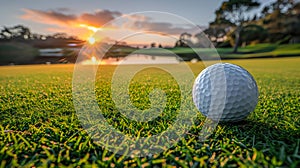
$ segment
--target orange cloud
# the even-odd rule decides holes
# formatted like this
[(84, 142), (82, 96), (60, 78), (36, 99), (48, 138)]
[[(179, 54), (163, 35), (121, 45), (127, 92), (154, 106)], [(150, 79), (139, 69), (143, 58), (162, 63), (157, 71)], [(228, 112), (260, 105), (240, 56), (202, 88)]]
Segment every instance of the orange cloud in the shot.
[[(46, 11), (33, 9), (23, 9), (24, 14), (20, 16), (23, 19), (44, 24), (56, 26), (48, 28), (48, 31), (53, 32), (66, 32), (78, 36), (83, 39), (85, 39), (91, 35), (91, 33), (94, 33), (99, 30), (101, 26), (114, 19), (122, 15), (121, 13), (116, 11), (102, 10), (98, 10), (92, 13), (82, 13), (78, 15), (72, 14), (67, 14), (59, 11), (70, 11), (65, 9), (51, 10)], [(74, 31), (75, 28), (78, 31)]]
[(107, 23), (108, 22), (122, 15), (120, 12), (115, 11), (103, 10), (99, 10), (93, 13), (83, 13), (79, 15), (69, 14), (67, 14), (53, 10), (46, 11), (31, 9), (23, 9), (24, 13), (21, 17), (23, 19), (41, 23), (46, 24), (62, 26), (68, 26), (76, 24), (77, 25), (83, 24), (95, 27), (100, 27)]
[(112, 20), (122, 15), (121, 13), (116, 11), (103, 10), (99, 10), (93, 13), (83, 13), (78, 17), (78, 21), (83, 24), (89, 25), (95, 27), (100, 27)]
[(94, 32), (95, 33), (100, 30), (102, 30), (102, 29), (97, 27), (91, 26), (84, 24), (79, 24), (79, 26), (85, 28)]
[[(65, 32), (69, 34), (75, 35), (82, 39), (86, 39), (99, 30), (105, 30), (103, 38), (106, 38), (106, 36), (112, 36), (111, 32), (105, 32), (110, 28), (115, 29), (114, 34), (119, 33), (116, 31), (132, 31), (134, 32), (149, 31), (149, 34), (154, 34), (159, 35), (164, 34), (177, 36), (182, 33), (187, 32), (194, 32), (195, 30), (199, 30), (199, 26), (183, 25), (176, 25), (172, 23), (166, 22), (157, 22), (152, 18), (148, 16), (141, 14), (127, 15), (117, 11), (103, 10), (98, 10), (94, 12), (88, 13), (86, 12), (78, 14), (70, 14), (71, 11), (68, 9), (62, 8), (64, 9), (50, 10), (45, 11), (33, 9), (23, 9), (24, 13), (21, 17), (23, 19), (45, 24), (49, 25), (53, 25), (53, 27), (48, 29), (48, 31), (53, 32)], [(105, 25), (120, 16), (125, 17), (124, 22), (118, 22), (111, 25)], [(101, 28), (103, 25), (105, 28)]]
[(25, 12), (21, 17), (23, 19), (41, 23), (45, 24), (56, 25), (67, 26), (71, 24), (74, 24), (77, 20), (77, 16), (75, 15), (60, 13), (56, 11), (45, 11), (30, 9), (23, 9), (24, 13)]

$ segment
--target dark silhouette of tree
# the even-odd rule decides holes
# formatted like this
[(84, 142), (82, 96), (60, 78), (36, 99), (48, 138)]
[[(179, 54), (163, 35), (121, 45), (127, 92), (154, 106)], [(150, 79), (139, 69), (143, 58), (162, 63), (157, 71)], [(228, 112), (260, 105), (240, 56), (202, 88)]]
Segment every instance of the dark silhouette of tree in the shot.
[(1, 39), (5, 39), (6, 40), (11, 38), (12, 34), (8, 28), (7, 27), (3, 27), (3, 28), (0, 33), (0, 37)]
[(192, 43), (191, 39), (192, 35), (186, 32), (185, 32), (181, 34), (178, 41), (176, 42), (175, 46), (178, 47), (188, 47), (192, 45)]
[(5, 27), (4, 25), (3, 29), (0, 32), (0, 39), (3, 40), (12, 40), (20, 42), (23, 42), (24, 40), (28, 41), (29, 40), (44, 40), (48, 39), (67, 40), (78, 40), (78, 38), (74, 36), (69, 36), (68, 34), (64, 33), (56, 33), (52, 35), (47, 35), (47, 36), (35, 33), (31, 33), (30, 29), (29, 28), (22, 25), (18, 25), (10, 27)]
[(257, 15), (255, 14), (252, 19), (252, 21), (256, 21), (257, 19)]
[(251, 42), (256, 41), (260, 42), (264, 42), (268, 36), (268, 32), (261, 26), (253, 24), (248, 25), (244, 26), (241, 32), (241, 43), (243, 43), (247, 45), (249, 45)]
[(65, 33), (56, 33), (52, 35), (53, 38), (58, 39), (67, 39), (70, 37)]
[(300, 19), (293, 15), (291, 12), (295, 4), (294, 0), (277, 0), (269, 5), (268, 7), (264, 7), (262, 11), (262, 17), (263, 15), (262, 22), (262, 26), (266, 29), (267, 29), (270, 35), (269, 37), (269, 41), (272, 42), (276, 42), (285, 41), (284, 43), (288, 42), (288, 40), (293, 33), (291, 29), (292, 25), (297, 25), (298, 20)]
[[(261, 12), (261, 14), (263, 18), (270, 17), (286, 17), (284, 16), (294, 5), (294, 0), (277, 0), (269, 5), (264, 7)], [(268, 16), (271, 15), (273, 16)]]
[(287, 34), (291, 37), (289, 41), (291, 43), (300, 43), (300, 28), (299, 30), (300, 24), (300, 2), (298, 2), (294, 4), (287, 13), (286, 16), (287, 19), (285, 19), (284, 28), (285, 26), (286, 34)]
[(198, 33), (193, 36), (196, 38), (196, 41), (194, 45), (197, 47), (204, 48), (209, 48), (211, 47), (211, 43), (209, 39), (208, 41), (208, 35), (204, 32), (200, 32), (202, 33)]
[(16, 39), (21, 40), (25, 39), (25, 40), (30, 38), (32, 35), (29, 29), (29, 28), (26, 27), (22, 25), (15, 25), (17, 26), (9, 27), (3, 27), (3, 28), (0, 33), (0, 38), (5, 40)]
[(261, 13), (261, 17), (265, 17), (272, 12), (269, 11), (271, 11), (270, 6), (266, 6), (262, 9)]
[(275, 12), (276, 11), (282, 14), (286, 12), (293, 6), (294, 2), (294, 0), (278, 0), (273, 3), (271, 5), (272, 12)]
[(224, 19), (228, 20), (236, 25), (235, 36), (235, 43), (233, 52), (236, 53), (238, 49), (238, 45), (240, 42), (240, 34), (244, 25), (245, 21), (247, 20), (247, 16), (250, 11), (260, 6), (260, 3), (254, 0), (230, 0), (223, 2), (219, 10), (218, 11), (219, 13)]
[(152, 48), (155, 48), (156, 47), (156, 43), (154, 42), (150, 44), (151, 49)]
[(161, 44), (160, 45), (159, 43), (158, 48), (163, 48)]
[(215, 11), (216, 17), (214, 21), (209, 23), (209, 28), (204, 31), (204, 32), (212, 42), (216, 45), (221, 42), (222, 43), (226, 35), (231, 29), (231, 28), (235, 27), (235, 24), (234, 24), (229, 20), (225, 18), (221, 9), (219, 9)]

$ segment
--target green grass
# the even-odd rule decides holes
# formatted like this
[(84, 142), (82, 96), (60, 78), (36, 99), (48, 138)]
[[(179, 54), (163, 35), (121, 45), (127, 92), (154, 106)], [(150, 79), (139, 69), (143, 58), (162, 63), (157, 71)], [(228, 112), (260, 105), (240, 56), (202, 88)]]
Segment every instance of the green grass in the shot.
[(239, 49), (240, 54), (232, 54), (232, 49), (218, 49), (219, 55), (220, 53), (221, 58), (230, 58), (228, 59), (235, 58), (257, 58), (276, 57), (295, 56), (296, 56), (300, 55), (300, 44), (283, 44), (285, 45), (270, 44), (266, 43), (268, 44), (261, 44), (250, 46), (243, 47)]
[[(175, 146), (160, 154), (141, 158), (125, 157), (111, 153), (94, 142), (82, 128), (74, 110), (72, 99), (72, 79), (73, 65), (47, 65), (0, 67), (0, 121), (0, 167), (18, 167), (22, 166), (29, 167), (82, 166), (90, 167), (94, 166), (129, 167), (163, 166), (200, 167), (300, 167), (300, 161), (300, 72), (300, 57), (291, 58), (258, 59), (242, 60), (232, 60), (228, 61), (242, 66), (248, 70), (255, 78), (259, 87), (260, 94), (258, 106), (244, 122), (233, 124), (219, 124), (213, 134), (202, 143), (198, 139), (204, 118), (199, 112), (197, 119), (198, 124), (193, 126), (187, 135)], [(115, 66), (102, 66), (98, 73), (96, 85), (97, 100), (108, 122), (126, 134), (136, 135), (140, 134), (144, 135), (160, 133), (167, 126), (171, 124), (177, 109), (180, 96), (177, 83), (166, 72), (156, 69), (148, 69), (138, 73), (131, 83), (129, 90), (130, 94), (137, 94), (132, 100), (134, 105), (141, 109), (149, 108), (149, 100), (145, 97), (155, 86), (159, 86), (166, 91), (168, 98), (168, 103), (163, 116), (151, 123), (141, 123), (130, 121), (123, 117), (119, 117), (118, 112), (111, 100), (110, 91), (110, 82)], [(190, 65), (196, 75), (205, 67), (200, 63)]]
[(234, 49), (230, 48), (218, 48), (216, 49), (219, 55), (217, 55), (215, 50), (209, 49), (198, 48), (194, 48), (194, 50), (190, 48), (179, 48), (181, 47), (164, 50), (160, 50), (156, 48), (146, 50), (138, 51), (137, 53), (147, 54), (152, 55), (165, 55), (170, 54), (166, 51), (168, 50), (174, 53), (183, 57), (188, 57), (195, 56), (195, 52), (197, 52), (199, 56), (200, 55), (206, 58), (210, 58), (219, 57), (219, 56), (223, 59), (228, 59), (251, 58), (260, 58), (275, 57), (298, 56), (300, 55), (300, 44), (284, 44), (282, 45), (265, 43), (265, 44), (250, 45), (245, 47), (241, 47), (238, 49), (238, 53), (232, 53)]

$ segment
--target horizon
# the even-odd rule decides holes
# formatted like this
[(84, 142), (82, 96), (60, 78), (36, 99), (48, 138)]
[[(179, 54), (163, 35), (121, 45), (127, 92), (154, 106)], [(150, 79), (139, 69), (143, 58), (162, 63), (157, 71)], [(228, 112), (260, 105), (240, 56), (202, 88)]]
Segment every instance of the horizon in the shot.
[[(162, 33), (166, 33), (173, 36), (178, 36), (182, 33), (187, 32), (192, 32), (191, 28), (182, 24), (182, 22), (175, 19), (169, 21), (169, 17), (162, 17), (163, 15), (156, 15), (146, 16), (142, 13), (138, 13), (136, 12), (147, 11), (156, 11), (173, 14), (186, 19), (190, 21), (204, 30), (210, 22), (214, 20), (215, 16), (214, 12), (220, 6), (223, 1), (213, 0), (208, 2), (198, 1), (171, 3), (170, 1), (158, 2), (148, 2), (132, 1), (119, 5), (120, 2), (116, 1), (104, 2), (93, 1), (88, 3), (80, 3), (76, 1), (73, 3), (66, 5), (66, 1), (60, 2), (41, 1), (37, 2), (30, 0), (25, 2), (10, 1), (6, 1), (6, 8), (2, 8), (1, 22), (1, 26), (12, 26), (20, 24), (29, 28), (32, 32), (40, 34), (47, 35), (58, 33), (65, 33), (72, 36), (75, 36), (82, 40), (87, 40), (99, 30), (103, 31), (104, 30), (100, 28), (107, 23), (117, 18), (122, 17), (131, 16), (130, 24), (134, 25), (138, 24), (140, 29), (155, 31), (159, 33), (150, 33), (149, 38), (136, 38), (128, 43), (132, 45), (144, 45), (156, 40), (158, 38), (165, 39), (157, 34)], [(136, 28), (128, 26), (124, 28), (124, 25), (119, 25), (114, 29), (122, 29), (123, 34), (130, 31), (137, 31)], [(264, 0), (259, 0), (261, 7), (253, 12), (261, 10), (262, 7), (274, 1), (275, 0), (262, 1)], [(170, 40), (165, 41), (160, 41), (166, 46), (174, 44), (174, 41)], [(110, 36), (114, 34), (112, 30), (104, 31), (104, 32)], [(137, 13), (135, 15), (130, 15), (133, 13)], [(116, 40), (112, 38), (111, 40)]]

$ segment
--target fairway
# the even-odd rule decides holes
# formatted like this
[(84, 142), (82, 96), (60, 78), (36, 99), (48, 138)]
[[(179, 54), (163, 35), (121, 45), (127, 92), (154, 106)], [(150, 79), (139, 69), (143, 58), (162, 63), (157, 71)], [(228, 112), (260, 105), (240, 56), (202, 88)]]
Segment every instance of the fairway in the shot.
[[(222, 166), (229, 167), (300, 167), (300, 57), (286, 58), (253, 59), (241, 60), (227, 60), (223, 61), (239, 65), (248, 70), (255, 78), (260, 92), (258, 106), (243, 122), (232, 124), (219, 124), (211, 136), (201, 143), (198, 139), (205, 118), (199, 112), (196, 123), (179, 143), (160, 154), (140, 158), (136, 157), (127, 157), (112, 153), (95, 143), (82, 127), (74, 109), (72, 97), (72, 78), (74, 66), (70, 64), (62, 65), (46, 65), (6, 66), (0, 67), (0, 161), (0, 167), (40, 166), (51, 167), (77, 166), (136, 167), (158, 166), (203, 167), (218, 167)], [(167, 102), (163, 115), (151, 122), (141, 123), (132, 121), (120, 116), (110, 96), (111, 78), (116, 67), (115, 65), (106, 65), (99, 68), (95, 84), (97, 101), (108, 123), (128, 135), (148, 136), (160, 133), (173, 123), (180, 105), (180, 92), (175, 80), (167, 73), (159, 69), (146, 69), (138, 73), (131, 82), (129, 93), (134, 106), (142, 110), (150, 108), (150, 102), (147, 95), (155, 88), (159, 87), (166, 92)], [(188, 63), (196, 77), (205, 66), (200, 63)]]

